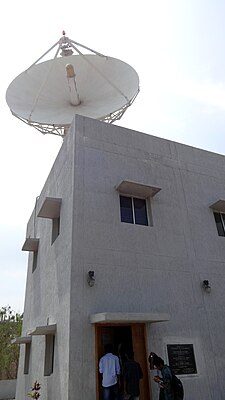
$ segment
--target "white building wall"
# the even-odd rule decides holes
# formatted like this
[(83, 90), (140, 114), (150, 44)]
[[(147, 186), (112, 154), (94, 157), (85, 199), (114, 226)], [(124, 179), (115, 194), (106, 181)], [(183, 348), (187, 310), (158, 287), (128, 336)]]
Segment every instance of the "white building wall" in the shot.
[[(45, 196), (62, 198), (61, 219), (61, 232), (55, 243), (50, 245), (50, 222), (36, 218), (37, 235), (40, 239), (40, 264), (32, 275), (29, 265), (25, 307), (24, 332), (39, 325), (45, 325), (48, 318), (57, 325), (55, 367), (52, 376), (43, 378), (43, 337), (33, 337), (31, 371), (29, 376), (24, 377), (20, 368), (17, 398), (22, 399), (29, 383), (36, 379), (43, 383), (43, 397), (50, 399), (91, 400), (95, 399), (95, 338), (94, 327), (89, 323), (90, 314), (102, 312), (145, 312), (170, 313), (171, 321), (148, 325), (148, 350), (157, 352), (166, 360), (166, 343), (193, 343), (198, 374), (182, 378), (186, 393), (185, 400), (222, 400), (225, 389), (223, 373), (225, 364), (224, 314), (225, 296), (223, 288), (225, 284), (224, 264), (225, 256), (225, 238), (218, 236), (212, 210), (208, 206), (225, 194), (224, 176), (225, 168), (225, 157), (141, 133), (82, 117), (76, 115), (75, 122), (65, 140), (37, 203), (37, 208)], [(153, 226), (132, 225), (120, 222), (119, 194), (114, 187), (124, 179), (163, 188), (151, 201)], [(86, 277), (89, 270), (95, 270), (96, 283), (94, 287), (88, 287)], [(203, 279), (209, 279), (212, 289), (208, 294), (200, 287)], [(28, 225), (28, 235), (33, 235), (33, 215)], [(158, 397), (154, 388), (153, 400)]]
[[(17, 388), (17, 399), (25, 399), (35, 380), (41, 383), (41, 399), (68, 399), (69, 351), (70, 300), (71, 260), (71, 240), (72, 222), (72, 197), (73, 187), (72, 183), (73, 159), (73, 153), (70, 149), (71, 143), (67, 140), (63, 145), (63, 151), (60, 151), (56, 162), (53, 166), (40, 197), (36, 200), (35, 207), (28, 224), (26, 237), (35, 237), (40, 238), (39, 244), (37, 268), (32, 274), (32, 253), (29, 253), (27, 280), (24, 312), (23, 331), (22, 336), (26, 336), (29, 331), (33, 330), (38, 326), (43, 326), (49, 324), (57, 324), (57, 331), (55, 344), (54, 365), (54, 374), (44, 378), (45, 336), (32, 336), (29, 375), (23, 375), (25, 347), (22, 343)], [(37, 214), (46, 196), (51, 197), (64, 198), (61, 207), (60, 235), (51, 245), (52, 220), (43, 218), (38, 218)]]
[[(76, 357), (71, 362), (71, 377), (75, 377), (82, 364), (79, 394), (85, 392), (84, 399), (93, 399), (92, 385), (95, 380), (95, 371), (93, 358), (94, 338), (93, 329), (88, 328), (87, 320), (90, 314), (100, 312), (170, 312), (171, 322), (151, 325), (148, 338), (149, 350), (156, 351), (166, 359), (165, 343), (194, 343), (198, 375), (183, 378), (187, 399), (199, 398), (210, 399), (220, 399), (225, 390), (219, 360), (225, 349), (225, 342), (221, 334), (224, 323), (221, 313), (224, 302), (224, 295), (222, 291), (224, 280), (225, 239), (218, 236), (212, 211), (209, 207), (225, 191), (223, 178), (225, 169), (225, 160), (222, 156), (125, 129), (78, 117), (76, 121), (76, 146), (77, 174), (75, 170), (75, 209), (79, 210), (74, 218), (73, 251), (77, 262), (73, 263), (72, 282), (78, 281), (76, 290), (71, 291), (71, 331), (78, 333), (73, 336), (80, 350), (78, 364)], [(126, 224), (120, 222), (119, 195), (114, 188), (121, 180), (130, 180), (163, 188), (151, 201), (153, 220), (153, 227)], [(95, 270), (96, 282), (94, 288), (89, 288), (85, 281), (88, 270)], [(204, 279), (208, 279), (213, 287), (210, 294), (203, 291), (200, 285)], [(78, 329), (77, 311), (83, 316)], [(75, 380), (71, 379), (72, 388)]]

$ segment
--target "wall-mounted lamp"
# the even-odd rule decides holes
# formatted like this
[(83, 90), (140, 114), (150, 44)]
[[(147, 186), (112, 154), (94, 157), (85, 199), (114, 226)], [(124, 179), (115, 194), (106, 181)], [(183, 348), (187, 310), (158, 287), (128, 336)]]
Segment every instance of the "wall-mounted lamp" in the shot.
[(89, 271), (87, 275), (87, 280), (88, 284), (90, 287), (94, 286), (95, 282), (95, 280), (94, 271)]
[(203, 288), (208, 292), (212, 291), (211, 290), (211, 287), (209, 283), (209, 280), (203, 280), (202, 285)]

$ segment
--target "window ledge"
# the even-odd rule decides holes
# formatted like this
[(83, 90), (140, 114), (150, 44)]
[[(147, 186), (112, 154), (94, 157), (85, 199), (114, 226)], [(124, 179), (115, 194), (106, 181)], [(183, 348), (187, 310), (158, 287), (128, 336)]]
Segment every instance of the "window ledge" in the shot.
[(90, 321), (92, 324), (97, 323), (125, 323), (123, 322), (132, 323), (153, 323), (158, 322), (169, 321), (170, 319), (170, 315), (166, 313), (128, 313), (118, 312), (116, 313), (105, 312), (101, 313), (93, 314), (90, 317)]
[(22, 344), (31, 343), (32, 339), (31, 337), (27, 336), (23, 337), (17, 337), (11, 340), (11, 344)]
[(54, 325), (39, 326), (35, 328), (35, 329), (28, 332), (28, 335), (32, 335), (30, 336), (37, 335), (42, 335), (55, 334), (56, 332), (56, 324), (52, 324)]
[(56, 198), (46, 197), (43, 202), (38, 214), (37, 213), (37, 217), (53, 219), (55, 218), (59, 218), (62, 199), (60, 198)]
[(22, 248), (22, 251), (24, 251), (37, 252), (38, 251), (39, 243), (39, 238), (26, 238), (26, 239)]
[(114, 188), (122, 194), (124, 194), (145, 198), (152, 197), (156, 195), (161, 189), (161, 188), (152, 185), (148, 185), (135, 182), (127, 180), (123, 180)]
[(218, 200), (214, 203), (210, 205), (210, 209), (211, 208), (215, 211), (221, 212), (225, 212), (225, 201), (224, 199), (220, 199)]

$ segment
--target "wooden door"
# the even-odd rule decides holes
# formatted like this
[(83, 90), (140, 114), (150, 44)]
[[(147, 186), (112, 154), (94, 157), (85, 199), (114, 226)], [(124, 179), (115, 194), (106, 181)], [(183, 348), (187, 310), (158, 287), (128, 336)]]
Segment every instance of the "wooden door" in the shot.
[(140, 400), (147, 400), (152, 398), (150, 396), (149, 385), (148, 364), (146, 350), (146, 340), (145, 325), (143, 324), (132, 324), (132, 341), (134, 354), (134, 358), (141, 366), (143, 373), (143, 378), (140, 382)]
[[(145, 324), (129, 324), (132, 334), (132, 344), (134, 355), (135, 360), (139, 362), (141, 366), (143, 373), (143, 378), (140, 382), (140, 400), (147, 400), (151, 399), (149, 389), (149, 385), (148, 366), (146, 350)], [(125, 326), (129, 326), (126, 324), (106, 324), (104, 325), (96, 325), (96, 399), (99, 400), (101, 399), (101, 380), (99, 372), (99, 365), (98, 367), (100, 357), (104, 355), (104, 343), (114, 343), (115, 332), (118, 327)]]

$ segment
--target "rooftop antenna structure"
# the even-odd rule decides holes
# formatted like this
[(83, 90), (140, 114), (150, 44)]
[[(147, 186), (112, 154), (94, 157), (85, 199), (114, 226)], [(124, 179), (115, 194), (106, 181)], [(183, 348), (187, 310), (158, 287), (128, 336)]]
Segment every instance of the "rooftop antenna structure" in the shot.
[[(13, 115), (44, 134), (53, 134), (63, 137), (69, 129), (75, 114), (81, 115), (109, 123), (119, 120), (127, 109), (134, 101), (139, 92), (139, 78), (135, 70), (128, 64), (118, 59), (106, 56), (68, 38), (63, 30), (61, 39), (56, 43), (28, 68), (14, 79), (9, 86), (6, 93), (6, 101)], [(56, 52), (54, 58), (46, 61), (41, 60), (56, 47)], [(83, 50), (88, 52), (84, 55)]]

